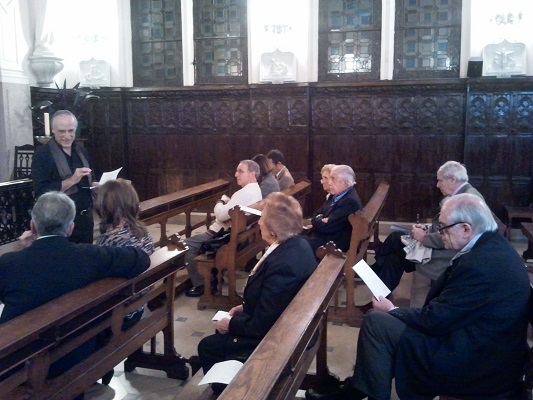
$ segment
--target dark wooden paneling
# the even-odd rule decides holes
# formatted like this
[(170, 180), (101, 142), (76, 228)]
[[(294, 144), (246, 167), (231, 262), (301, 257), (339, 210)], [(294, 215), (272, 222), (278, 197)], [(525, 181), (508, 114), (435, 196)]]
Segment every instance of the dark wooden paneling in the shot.
[(533, 85), (530, 79), (518, 80), (478, 80), (469, 85), (467, 104), (466, 127), (465, 160), (471, 179), (477, 183), (478, 187), (495, 213), (502, 219), (504, 205), (524, 206), (529, 204), (531, 197), (529, 185), (533, 176)]
[[(503, 205), (527, 205), (531, 198), (531, 179), (533, 175), (533, 77), (505, 79), (480, 78), (415, 81), (388, 81), (344, 84), (336, 83), (164, 88), (135, 89), (101, 89), (97, 91), (100, 98), (91, 103), (86, 120), (89, 127), (82, 135), (89, 138), (88, 145), (98, 173), (124, 165), (124, 174), (133, 181), (143, 200), (219, 178), (232, 178), (237, 164), (241, 160), (277, 147), (286, 155), (288, 167), (297, 181), (307, 176), (313, 183), (312, 209), (324, 202), (324, 193), (319, 182), (321, 165), (328, 163), (347, 164), (353, 167), (357, 177), (357, 189), (363, 202), (368, 200), (381, 180), (391, 182), (390, 196), (381, 215), (384, 219), (413, 220), (418, 213), (422, 219), (435, 215), (441, 195), (436, 186), (436, 170), (447, 160), (465, 162), (471, 183), (481, 191), (491, 208), (501, 217)], [(41, 89), (32, 88), (32, 97), (42, 98)]]

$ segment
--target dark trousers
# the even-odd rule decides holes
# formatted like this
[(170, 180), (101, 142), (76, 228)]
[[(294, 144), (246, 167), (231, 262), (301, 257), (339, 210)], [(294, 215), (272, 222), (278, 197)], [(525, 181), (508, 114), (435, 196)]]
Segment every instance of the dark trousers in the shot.
[(353, 377), (351, 379), (352, 386), (367, 394), (369, 399), (384, 400), (389, 400), (391, 395), (392, 381), (394, 377), (394, 361), (396, 357), (397, 349), (401, 336), (406, 326), (402, 321), (388, 313), (376, 311), (367, 314), (364, 318), (359, 335), (357, 349), (357, 354)]
[(216, 363), (229, 360), (236, 360), (245, 362), (255, 349), (262, 339), (256, 338), (239, 337), (229, 334), (219, 334), (218, 332), (213, 335), (208, 336), (202, 339), (198, 346), (198, 353), (203, 371), (206, 373)]
[(69, 237), (69, 241), (76, 243), (93, 243), (94, 225), (94, 220), (92, 212), (92, 208), (86, 210), (77, 210), (74, 221), (74, 229), (72, 235)]
[(372, 268), (390, 290), (393, 291), (399, 284), (402, 276), (404, 272), (411, 272), (415, 271), (416, 267), (414, 262), (410, 261), (405, 258), (406, 252), (402, 249), (406, 246), (401, 241), (401, 237), (403, 234), (399, 232), (392, 232), (379, 247), (376, 253), (375, 258), (376, 262), (372, 266)]

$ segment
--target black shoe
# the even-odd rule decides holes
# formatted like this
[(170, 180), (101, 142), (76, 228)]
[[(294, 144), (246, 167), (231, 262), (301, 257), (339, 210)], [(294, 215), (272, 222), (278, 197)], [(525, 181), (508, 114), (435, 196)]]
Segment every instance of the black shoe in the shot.
[(186, 292), (186, 296), (189, 297), (198, 297), (204, 294), (204, 286), (202, 285), (199, 286), (197, 286), (193, 287)]
[(114, 369), (113, 369), (108, 372), (101, 378), (102, 380), (102, 384), (105, 385), (109, 385), (113, 376), (114, 376)]
[(196, 373), (201, 367), (201, 365), (200, 360), (198, 355), (192, 355), (188, 360), (189, 365), (190, 363), (191, 369), (191, 376), (194, 376)]
[(308, 389), (305, 393), (305, 398), (308, 400), (362, 400), (368, 397), (367, 395), (355, 388), (351, 386), (351, 382), (347, 382), (342, 386), (331, 392), (321, 393), (313, 389)]

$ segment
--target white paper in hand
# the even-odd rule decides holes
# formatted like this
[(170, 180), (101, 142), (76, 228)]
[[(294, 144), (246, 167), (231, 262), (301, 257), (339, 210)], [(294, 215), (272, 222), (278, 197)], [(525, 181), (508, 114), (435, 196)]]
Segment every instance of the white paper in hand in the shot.
[(201, 385), (211, 383), (218, 383), (229, 384), (235, 375), (236, 375), (243, 365), (243, 363), (239, 361), (235, 360), (229, 360), (214, 364), (212, 368), (209, 370), (198, 384)]
[(122, 167), (119, 168), (113, 171), (103, 173), (101, 178), (99, 182), (99, 185), (103, 185), (106, 181), (117, 179), (117, 177), (122, 168)]
[(392, 292), (389, 289), (377, 275), (364, 260), (361, 260), (352, 267), (353, 269), (365, 283), (368, 287), (376, 299), (377, 299), (381, 296), (385, 297)]

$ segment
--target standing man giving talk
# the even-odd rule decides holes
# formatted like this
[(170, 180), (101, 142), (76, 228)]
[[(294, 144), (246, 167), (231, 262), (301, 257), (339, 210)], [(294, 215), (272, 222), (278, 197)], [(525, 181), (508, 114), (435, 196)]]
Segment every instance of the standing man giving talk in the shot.
[(32, 164), (32, 175), (34, 183), (35, 194), (37, 198), (48, 191), (59, 191), (68, 195), (75, 202), (76, 212), (74, 223), (74, 230), (69, 240), (76, 243), (92, 243), (94, 224), (92, 210), (92, 193), (90, 187), (98, 183), (93, 181), (91, 163), (86, 149), (75, 142), (75, 135), (78, 123), (76, 117), (69, 110), (59, 110), (53, 115), (51, 123), (53, 138), (46, 144), (38, 148), (35, 153)]

